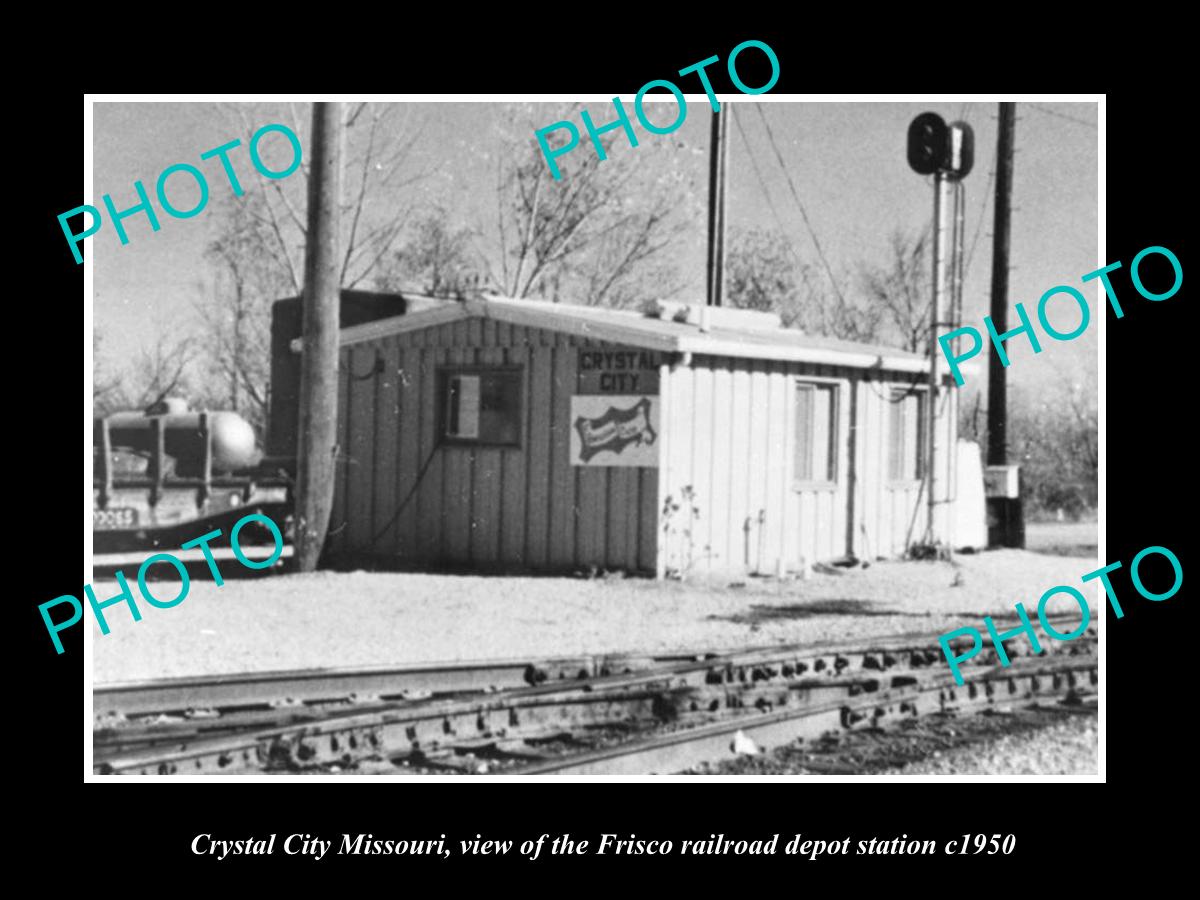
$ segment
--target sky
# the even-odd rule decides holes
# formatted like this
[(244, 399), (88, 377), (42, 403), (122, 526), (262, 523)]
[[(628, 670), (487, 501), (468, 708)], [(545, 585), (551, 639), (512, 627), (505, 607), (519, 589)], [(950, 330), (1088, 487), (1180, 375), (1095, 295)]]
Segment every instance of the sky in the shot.
[[(967, 267), (962, 322), (980, 329), (989, 304), (997, 104), (967, 101), (915, 103), (793, 102), (766, 95), (756, 98), (720, 97), (738, 108), (729, 130), (728, 220), (732, 227), (782, 228), (804, 259), (816, 263), (814, 233), (843, 291), (860, 292), (855, 273), (864, 265), (886, 265), (891, 232), (926, 228), (932, 217), (932, 181), (909, 170), (905, 154), (906, 129), (913, 116), (931, 109), (948, 121), (965, 120), (975, 131), (977, 162), (965, 182)], [(210, 102), (134, 103), (94, 104), (92, 205), (102, 207), (101, 195), (111, 193), (118, 210), (136, 203), (133, 182), (140, 179), (152, 195), (159, 173), (174, 163), (192, 163), (209, 174), (210, 205), (191, 219), (174, 219), (159, 211), (161, 230), (153, 232), (143, 215), (125, 220), (130, 243), (122, 246), (109, 222), (86, 245), (94, 261), (94, 322), (103, 335), (102, 363), (117, 371), (129, 364), (141, 349), (197, 320), (196, 306), (211, 297), (213, 272), (202, 254), (221, 224), (217, 203), (234, 202), (214, 160), (202, 163), (200, 153), (243, 136), (243, 146), (230, 154), (246, 193), (268, 190), (265, 179), (253, 171), (237, 111)], [(1098, 312), (1096, 283), (1084, 288), (1079, 278), (1102, 265), (1097, 244), (1097, 114), (1096, 103), (1018, 102), (1015, 138), (1010, 303), (1023, 302), (1033, 319), (1042, 293), (1059, 284), (1080, 287)], [(515, 128), (512, 106), (489, 103), (406, 103), (399, 120), (404, 137), (414, 141), (406, 166), (426, 175), (404, 197), (414, 211), (441, 204), (462, 227), (495, 218), (495, 157)], [(1043, 339), (1043, 352), (1035, 357), (1022, 337), (1013, 342), (1010, 383), (1032, 391), (1049, 379), (1082, 382), (1096, 367), (1097, 315), (1081, 338), (1061, 343)], [(680, 130), (666, 137), (639, 131), (639, 148), (618, 141), (613, 153), (654, 158), (654, 142), (680, 141), (687, 149), (673, 158), (698, 185), (706, 184), (709, 107), (703, 95), (688, 95), (688, 114)], [(704, 298), (705, 222), (701, 215), (673, 251), (690, 282), (683, 298)], [(297, 119), (284, 104), (247, 104), (241, 111), (251, 126), (307, 120), (305, 104), (296, 104)], [(181, 208), (191, 206), (186, 176), (174, 176), (170, 199)], [(1061, 330), (1072, 330), (1078, 314), (1065, 306), (1049, 316)], [(603, 103), (588, 103), (597, 124), (612, 120)], [(281, 148), (264, 143), (269, 158), (287, 161), (286, 144)], [(561, 104), (547, 104), (544, 125), (557, 119)], [(670, 121), (669, 111), (650, 108), (652, 120)]]

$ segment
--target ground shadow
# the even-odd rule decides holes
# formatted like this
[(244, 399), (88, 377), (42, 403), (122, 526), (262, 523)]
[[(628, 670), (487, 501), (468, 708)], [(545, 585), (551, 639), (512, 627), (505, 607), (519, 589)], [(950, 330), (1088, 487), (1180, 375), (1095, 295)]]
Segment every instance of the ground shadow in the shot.
[(838, 615), (859, 616), (905, 616), (928, 617), (928, 612), (910, 612), (894, 609), (879, 609), (872, 600), (832, 599), (779, 605), (755, 604), (745, 611), (724, 615), (710, 614), (707, 619), (731, 622), (737, 624), (756, 624), (767, 621), (807, 619), (818, 616)]

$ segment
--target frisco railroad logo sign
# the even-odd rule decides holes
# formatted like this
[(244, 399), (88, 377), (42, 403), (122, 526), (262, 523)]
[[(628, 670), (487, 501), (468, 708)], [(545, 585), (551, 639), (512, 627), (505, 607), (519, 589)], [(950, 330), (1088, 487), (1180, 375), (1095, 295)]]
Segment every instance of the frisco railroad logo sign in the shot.
[(648, 397), (578, 396), (572, 397), (572, 416), (574, 423), (572, 438), (572, 461), (574, 465), (657, 466), (657, 435), (654, 399)]

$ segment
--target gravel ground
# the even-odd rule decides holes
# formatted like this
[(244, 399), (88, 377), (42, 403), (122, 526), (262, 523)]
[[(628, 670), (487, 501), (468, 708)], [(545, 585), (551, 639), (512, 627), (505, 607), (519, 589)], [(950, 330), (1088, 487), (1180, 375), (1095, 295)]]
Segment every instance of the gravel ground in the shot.
[[(285, 668), (396, 664), (464, 659), (544, 657), (605, 652), (651, 652), (844, 639), (916, 631), (942, 631), (979, 621), (980, 614), (1011, 615), (1015, 600), (1034, 603), (1046, 589), (1057, 584), (1079, 585), (1081, 575), (1095, 568), (1094, 560), (1011, 550), (959, 556), (956, 562), (886, 562), (800, 581), (749, 580), (734, 585), (657, 582), (649, 579), (492, 577), (360, 572), (296, 574), (215, 584), (193, 580), (189, 596), (177, 607), (160, 610), (142, 602), (143, 621), (134, 623), (123, 605), (107, 609), (111, 633), (103, 637), (93, 619), (94, 677), (97, 682)], [(111, 580), (93, 585), (100, 600), (119, 593)], [(153, 590), (166, 599), (179, 593), (176, 585), (161, 581)], [(1050, 613), (1074, 613), (1074, 604), (1059, 598)]]
[(863, 730), (833, 734), (812, 742), (798, 742), (771, 749), (757, 756), (745, 756), (699, 767), (688, 774), (757, 775), (802, 774), (939, 775), (1094, 775), (1098, 773), (1098, 741), (1097, 720), (1094, 708), (1047, 706), (968, 716), (931, 716), (903, 721), (899, 726), (883, 730)]
[(1027, 733), (1009, 734), (949, 752), (936, 752), (926, 759), (886, 772), (897, 775), (947, 775), (970, 774), (993, 775), (1093, 775), (1098, 773), (1098, 741), (1097, 720), (1095, 716), (1076, 715), (1066, 721)]

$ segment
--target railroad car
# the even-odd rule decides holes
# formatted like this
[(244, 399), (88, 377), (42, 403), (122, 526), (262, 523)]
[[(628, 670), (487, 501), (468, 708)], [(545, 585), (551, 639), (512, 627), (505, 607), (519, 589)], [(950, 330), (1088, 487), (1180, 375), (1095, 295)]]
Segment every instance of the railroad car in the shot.
[[(286, 537), (290, 532), (291, 478), (283, 462), (264, 458), (249, 422), (231, 411), (191, 411), (184, 400), (171, 397), (142, 412), (126, 411), (94, 419), (93, 518), (94, 553), (98, 555), (177, 549), (184, 543), (219, 528), (223, 534), (212, 545), (228, 545), (231, 526), (246, 514), (258, 512), (274, 520)], [(274, 544), (270, 531), (251, 523), (239, 533), (239, 544)]]

